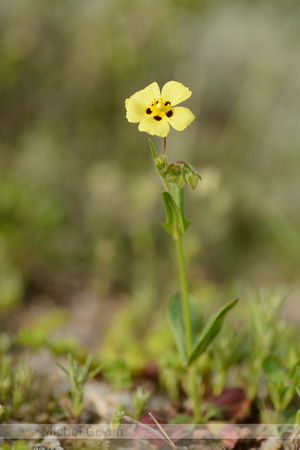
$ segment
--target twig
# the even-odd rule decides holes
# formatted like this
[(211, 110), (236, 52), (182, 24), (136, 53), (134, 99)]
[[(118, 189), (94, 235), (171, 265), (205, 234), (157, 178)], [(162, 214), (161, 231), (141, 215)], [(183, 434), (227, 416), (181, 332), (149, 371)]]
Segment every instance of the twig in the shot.
[(174, 449), (177, 450), (185, 450), (184, 448), (176, 446), (171, 440), (167, 434), (163, 429), (161, 426), (151, 413), (149, 411), (149, 414), (152, 419), (158, 427), (160, 431), (160, 432), (157, 431), (148, 425), (140, 422), (137, 420), (126, 415), (124, 418), (126, 421), (134, 423), (150, 431), (158, 437), (163, 440)]

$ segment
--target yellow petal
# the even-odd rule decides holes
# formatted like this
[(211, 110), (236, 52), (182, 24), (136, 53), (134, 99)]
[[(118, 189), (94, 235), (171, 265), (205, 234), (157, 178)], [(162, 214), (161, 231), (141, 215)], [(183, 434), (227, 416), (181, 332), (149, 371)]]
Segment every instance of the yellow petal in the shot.
[(166, 101), (170, 101), (172, 105), (173, 106), (178, 104), (184, 101), (190, 97), (192, 93), (189, 89), (180, 83), (175, 81), (170, 81), (165, 84), (162, 89), (162, 98)]
[(154, 99), (155, 98), (160, 98), (160, 90), (158, 85), (155, 81), (145, 88), (144, 89), (137, 92), (130, 97), (132, 99), (137, 100), (146, 104), (147, 104), (148, 107)]
[(144, 119), (139, 125), (139, 131), (142, 131), (146, 132), (151, 135), (155, 135), (161, 137), (166, 137), (168, 134), (170, 130), (169, 124), (167, 119), (165, 118), (158, 122), (152, 117), (151, 117)]
[(178, 131), (181, 131), (185, 129), (195, 118), (194, 114), (187, 108), (183, 107), (174, 107), (176, 108), (172, 108), (173, 114), (172, 118), (168, 118), (168, 121), (173, 128)]
[(134, 99), (131, 97), (125, 101), (126, 113), (126, 117), (129, 122), (135, 123), (140, 122), (146, 118), (147, 116), (146, 112), (147, 106), (145, 103), (139, 101)]

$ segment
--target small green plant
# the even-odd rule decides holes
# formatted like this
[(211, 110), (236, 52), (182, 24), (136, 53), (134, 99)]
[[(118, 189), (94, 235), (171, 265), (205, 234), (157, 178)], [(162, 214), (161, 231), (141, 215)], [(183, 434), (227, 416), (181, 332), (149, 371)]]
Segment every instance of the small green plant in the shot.
[(33, 375), (32, 371), (29, 366), (27, 361), (23, 358), (16, 360), (10, 355), (6, 353), (10, 347), (11, 342), (6, 334), (2, 334), (0, 338), (0, 401), (1, 405), (0, 414), (0, 420), (3, 420), (10, 416), (16, 415), (24, 403), (29, 393), (29, 387), (32, 381)]
[(37, 352), (41, 347), (47, 347), (51, 349), (56, 353), (61, 353), (57, 349), (65, 350), (64, 354), (71, 351), (70, 349), (76, 348), (76, 342), (71, 343), (69, 339), (53, 339), (52, 336), (53, 331), (65, 324), (67, 320), (67, 313), (62, 309), (57, 308), (53, 310), (45, 316), (46, 315), (41, 315), (34, 320), (21, 326), (16, 337), (16, 343)]
[(186, 369), (179, 354), (174, 351), (170, 351), (162, 355), (160, 359), (160, 369), (159, 373), (161, 382), (167, 390), (169, 395), (173, 402), (178, 402), (180, 395), (180, 383), (182, 378), (186, 371)]
[(61, 363), (56, 362), (57, 366), (65, 372), (69, 379), (70, 385), (70, 401), (67, 405), (67, 413), (71, 416), (73, 420), (79, 420), (83, 407), (83, 394), (84, 388), (87, 382), (95, 376), (102, 368), (99, 366), (90, 372), (90, 369), (93, 357), (90, 354), (87, 358), (84, 365), (80, 367), (78, 362), (73, 357), (70, 352), (68, 355), (68, 370), (60, 364)]
[(3, 450), (28, 450), (31, 448), (24, 442), (25, 441), (19, 440), (10, 445), (11, 444), (6, 443), (2, 443), (0, 449)]
[(142, 387), (138, 387), (132, 396), (132, 400), (134, 409), (134, 415), (133, 413), (134, 418), (139, 419), (146, 410), (147, 403), (150, 397), (151, 393), (147, 391), (144, 391)]
[[(300, 406), (297, 411), (295, 416), (294, 427), (291, 437), (291, 440), (292, 442), (297, 439), (297, 438), (300, 434)], [(300, 401), (300, 387), (296, 387), (296, 391), (299, 398)]]
[(11, 415), (11, 411), (12, 411), (10, 406), (8, 406), (0, 404), (0, 422), (3, 421)]
[[(244, 358), (245, 348), (245, 342), (246, 338), (244, 330), (237, 330), (232, 327), (232, 325), (227, 322), (223, 327), (219, 334), (218, 338), (215, 342), (210, 352), (209, 362), (211, 371), (211, 387), (214, 395), (216, 396), (220, 395), (226, 386), (229, 377), (232, 380), (233, 373), (229, 370), (240, 365)], [(241, 379), (241, 373), (237, 376)], [(236, 382), (237, 380), (235, 376)]]
[(297, 386), (300, 386), (300, 362), (297, 362), (290, 370), (286, 370), (277, 362), (273, 360), (268, 360), (264, 366), (264, 370), (268, 377), (268, 388), (271, 401), (274, 407), (275, 411), (278, 416), (286, 410), (295, 396)]
[(193, 398), (195, 420), (200, 421), (204, 420), (200, 410), (200, 391), (199, 386), (202, 377), (197, 370), (197, 361), (205, 352), (220, 330), (226, 314), (236, 305), (237, 300), (231, 301), (209, 319), (203, 327), (199, 327), (199, 314), (196, 304), (189, 294), (187, 275), (183, 247), (183, 237), (190, 223), (185, 217), (183, 193), (183, 189), (186, 184), (195, 190), (201, 177), (190, 165), (183, 161), (175, 161), (169, 165), (166, 154), (166, 137), (170, 130), (170, 125), (178, 131), (184, 130), (195, 118), (192, 112), (188, 108), (176, 106), (191, 97), (191, 91), (180, 83), (171, 80), (160, 90), (158, 85), (155, 81), (144, 89), (137, 92), (125, 101), (128, 122), (139, 123), (139, 131), (164, 138), (164, 154), (158, 156), (153, 143), (149, 138), (149, 143), (157, 173), (161, 179), (165, 189), (162, 193), (162, 197), (166, 212), (167, 221), (161, 225), (173, 237), (176, 249), (181, 288), (181, 293), (173, 296), (169, 306), (169, 321), (174, 337), (178, 351), (189, 375), (190, 381), (188, 390)]
[(297, 392), (297, 388), (300, 384), (300, 361), (298, 362), (289, 370), (280, 363), (274, 359), (270, 359), (264, 363), (264, 371), (267, 378), (268, 396), (267, 402), (259, 402), (262, 420), (268, 423), (297, 423), (300, 417), (299, 409), (293, 406), (293, 401)]
[(117, 430), (122, 422), (122, 421), (124, 417), (124, 412), (121, 406), (118, 410), (114, 411), (110, 425), (112, 430)]
[(123, 389), (130, 388), (132, 384), (132, 379), (130, 369), (127, 364), (125, 360), (121, 358), (114, 358), (113, 360), (103, 365), (103, 374), (105, 379), (116, 389)]
[(267, 377), (268, 381), (271, 381), (272, 371), (268, 369), (270, 365), (275, 365), (282, 376), (285, 371), (287, 375), (299, 359), (299, 352), (293, 330), (288, 325), (280, 316), (285, 299), (284, 293), (279, 289), (274, 292), (260, 292), (250, 298), (249, 307), (250, 305), (249, 318), (247, 325), (249, 334), (249, 338), (246, 344), (247, 360), (248, 366), (247, 389), (249, 398), (254, 399), (258, 394), (261, 379), (264, 372)]

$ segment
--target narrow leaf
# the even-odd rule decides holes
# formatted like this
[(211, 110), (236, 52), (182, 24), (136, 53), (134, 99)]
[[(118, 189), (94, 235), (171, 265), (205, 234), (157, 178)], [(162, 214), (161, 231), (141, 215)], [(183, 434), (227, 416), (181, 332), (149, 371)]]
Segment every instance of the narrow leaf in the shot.
[(226, 315), (237, 303), (238, 299), (235, 299), (226, 305), (212, 316), (211, 317), (205, 326), (199, 337), (193, 350), (189, 358), (188, 363), (189, 365), (196, 360), (199, 356), (205, 352), (209, 344), (212, 342), (219, 332), (223, 323), (223, 321)]
[(93, 370), (89, 375), (88, 373), (88, 380), (92, 379), (93, 378), (102, 370), (102, 365), (99, 365), (98, 367)]
[(166, 222), (161, 223), (161, 224), (166, 230), (168, 232), (174, 236), (174, 231), (176, 231), (174, 215), (174, 211), (173, 210), (172, 205), (164, 195), (167, 192), (163, 192), (162, 194), (162, 198), (164, 203), (166, 214)]
[(68, 373), (67, 369), (64, 368), (61, 364), (56, 361), (55, 360), (55, 364), (62, 370), (66, 373), (68, 377), (70, 377), (69, 372)]
[[(183, 361), (187, 361), (188, 357), (186, 343), (186, 330), (184, 313), (183, 300), (181, 294), (177, 294), (172, 297), (170, 302), (168, 312), (168, 319), (171, 330), (179, 353)], [(199, 314), (197, 306), (194, 301), (190, 296), (189, 301), (191, 317), (192, 336), (192, 340), (193, 344), (200, 327)]]
[(179, 353), (183, 361), (187, 361), (187, 351), (186, 344), (185, 327), (184, 320), (182, 312), (182, 303), (181, 294), (176, 294), (178, 295), (173, 296), (170, 302), (169, 307), (169, 313), (168, 317), (171, 330)]
[(179, 188), (178, 188), (176, 184), (173, 184), (172, 191), (173, 198), (180, 210), (183, 222), (184, 228), (184, 230), (185, 232), (190, 224), (190, 221), (185, 218), (184, 203), (184, 193), (183, 189)]
[(151, 139), (151, 138), (148, 139), (150, 147), (152, 154), (152, 156), (155, 163), (155, 160), (157, 156), (156, 150), (154, 145)]
[(179, 208), (173, 198), (168, 192), (164, 191), (162, 194), (162, 196), (165, 207), (167, 218), (167, 222), (161, 225), (171, 234), (172, 234), (175, 239), (183, 235), (185, 231), (184, 223), (181, 212)]
[(83, 367), (84, 374), (85, 376), (87, 375), (91, 364), (93, 359), (93, 357), (90, 353), (87, 358)]

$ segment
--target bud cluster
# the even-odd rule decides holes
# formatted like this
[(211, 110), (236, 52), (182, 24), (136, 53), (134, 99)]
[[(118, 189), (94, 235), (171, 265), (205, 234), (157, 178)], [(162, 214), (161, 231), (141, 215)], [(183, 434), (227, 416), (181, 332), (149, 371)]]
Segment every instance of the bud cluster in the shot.
[(169, 183), (175, 183), (178, 188), (182, 189), (187, 182), (194, 190), (197, 187), (199, 179), (201, 180), (200, 175), (190, 166), (186, 163), (181, 161), (177, 161), (168, 165), (167, 159), (165, 155), (161, 155), (159, 156), (155, 156), (154, 161), (157, 170), (160, 176), (166, 178)]

